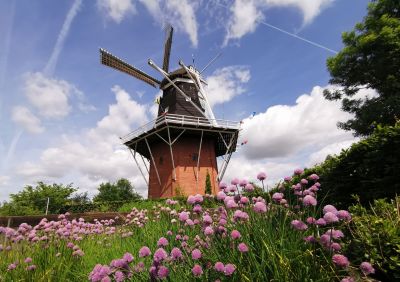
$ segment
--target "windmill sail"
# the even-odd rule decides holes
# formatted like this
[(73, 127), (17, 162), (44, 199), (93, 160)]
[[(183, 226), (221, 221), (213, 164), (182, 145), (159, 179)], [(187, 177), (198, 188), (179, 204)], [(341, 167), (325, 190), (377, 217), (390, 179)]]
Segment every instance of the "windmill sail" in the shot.
[(164, 46), (164, 52), (163, 65), (162, 69), (166, 72), (168, 73), (169, 69), (169, 63), (171, 50), (173, 31), (173, 27), (170, 25), (168, 25), (166, 29), (166, 36)]
[(161, 82), (142, 71), (127, 63), (115, 56), (103, 49), (100, 49), (101, 59), (101, 63), (104, 65), (111, 67), (120, 71), (128, 74), (136, 78), (145, 82), (154, 87), (158, 87), (160, 83)]

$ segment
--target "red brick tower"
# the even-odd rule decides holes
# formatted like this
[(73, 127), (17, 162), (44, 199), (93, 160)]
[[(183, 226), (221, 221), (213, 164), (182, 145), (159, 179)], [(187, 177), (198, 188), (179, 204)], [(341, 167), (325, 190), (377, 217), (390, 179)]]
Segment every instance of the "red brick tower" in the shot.
[[(217, 191), (218, 182), (222, 179), (232, 154), (236, 148), (239, 129), (239, 123), (216, 119), (208, 102), (204, 87), (206, 83), (202, 78), (200, 72), (191, 66), (187, 66), (180, 60), (180, 68), (172, 72), (168, 71), (173, 29), (169, 26), (164, 48), (163, 68), (158, 67), (153, 61), (149, 60), (149, 64), (165, 77), (160, 81), (105, 51), (100, 49), (102, 63), (133, 76), (155, 87), (159, 87), (163, 91), (163, 95), (156, 101), (159, 105), (158, 116), (154, 121), (144, 125), (121, 139), (126, 146), (130, 149), (133, 157), (149, 188), (148, 198), (170, 197), (182, 195), (205, 194), (205, 184), (208, 173), (211, 181), (211, 190), (214, 195)], [(220, 171), (217, 166), (217, 159), (220, 155), (222, 159)], [(146, 172), (149, 176), (147, 181)]]

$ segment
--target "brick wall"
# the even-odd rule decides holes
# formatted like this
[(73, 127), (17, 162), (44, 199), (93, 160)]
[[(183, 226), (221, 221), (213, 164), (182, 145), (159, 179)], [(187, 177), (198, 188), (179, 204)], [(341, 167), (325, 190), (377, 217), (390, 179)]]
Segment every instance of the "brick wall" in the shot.
[(161, 198), (176, 196), (179, 191), (184, 195), (201, 194), (205, 194), (205, 183), (207, 171), (210, 175), (212, 191), (215, 195), (218, 186), (216, 181), (218, 173), (217, 164), (215, 153), (214, 140), (205, 137), (203, 140), (200, 156), (198, 176), (198, 182), (196, 178), (197, 174), (197, 159), (199, 151), (200, 137), (182, 135), (172, 146), (176, 175), (176, 180), (173, 180), (173, 169), (169, 146), (165, 143), (161, 141), (157, 143), (151, 144), (152, 152), (161, 182), (160, 186), (154, 166), (151, 160), (149, 179), (149, 198)]

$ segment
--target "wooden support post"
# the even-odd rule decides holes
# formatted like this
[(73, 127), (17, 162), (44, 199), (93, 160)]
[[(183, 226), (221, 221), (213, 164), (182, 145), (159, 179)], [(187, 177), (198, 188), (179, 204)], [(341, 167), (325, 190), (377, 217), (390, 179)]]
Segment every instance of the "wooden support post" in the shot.
[(161, 182), (157, 167), (156, 168), (156, 164), (154, 158), (152, 154), (151, 149), (146, 138), (144, 138), (145, 141), (150, 154), (150, 156), (152, 160), (154, 168), (156, 172), (157, 177), (160, 185), (161, 187)]

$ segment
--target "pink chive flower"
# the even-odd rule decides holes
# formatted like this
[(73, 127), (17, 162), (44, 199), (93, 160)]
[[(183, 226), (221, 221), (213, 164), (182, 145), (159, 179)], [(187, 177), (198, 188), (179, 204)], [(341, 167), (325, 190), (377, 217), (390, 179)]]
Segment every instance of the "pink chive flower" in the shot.
[(163, 279), (167, 277), (169, 273), (169, 269), (166, 267), (165, 266), (161, 265), (158, 270), (157, 274), (158, 278)]
[(308, 184), (308, 181), (305, 179), (301, 179), (300, 183), (301, 181), (301, 184), (306, 185)]
[(158, 241), (157, 244), (158, 247), (163, 247), (168, 245), (168, 241), (165, 237), (161, 237)]
[(326, 231), (325, 234), (332, 236), (333, 239), (339, 239), (344, 237), (344, 235), (342, 231), (333, 229), (330, 229)]
[(220, 190), (222, 190), (226, 188), (227, 188), (227, 184), (223, 182), (222, 182), (218, 184), (220, 185), (219, 186)]
[(233, 274), (233, 273), (236, 269), (235, 265), (231, 264), (227, 264), (225, 267), (224, 272), (226, 276), (229, 276)]
[(182, 253), (180, 249), (176, 247), (174, 247), (171, 251), (171, 256), (173, 260), (177, 260), (182, 258)]
[(35, 265), (30, 265), (26, 267), (27, 272), (28, 271), (32, 271), (36, 269), (38, 267)]
[(17, 264), (13, 263), (7, 266), (9, 267), (6, 269), (10, 271), (13, 270), (17, 267)]
[(202, 208), (201, 205), (197, 204), (193, 207), (192, 211), (193, 209), (193, 212), (198, 213), (202, 212)]
[(186, 221), (189, 217), (189, 213), (188, 212), (184, 212), (184, 211), (180, 213), (179, 214), (179, 220), (182, 222)]
[(307, 230), (307, 228), (308, 228), (306, 224), (300, 220), (293, 220), (291, 223), (292, 227), (297, 230), (302, 231)]
[(313, 243), (317, 242), (317, 241), (314, 236), (310, 235), (302, 239), (305, 241), (309, 243)]
[(198, 194), (196, 194), (195, 197), (195, 203), (202, 203), (203, 201), (204, 200), (202, 195)]
[(243, 196), (240, 198), (240, 203), (243, 204), (248, 204), (249, 203), (249, 199), (247, 197)]
[(254, 186), (250, 183), (248, 183), (244, 188), (244, 189), (246, 192), (250, 192), (254, 191)]
[(325, 213), (324, 217), (323, 217), (327, 224), (329, 224), (334, 223), (339, 221), (338, 217), (333, 213), (332, 212), (328, 212), (326, 213)]
[(341, 245), (339, 243), (335, 242), (334, 242), (332, 243), (331, 244), (330, 249), (335, 252), (337, 252), (341, 250)]
[(279, 192), (275, 193), (272, 195), (272, 199), (276, 202), (280, 202), (283, 198), (283, 194), (281, 193), (277, 193)]
[(375, 270), (372, 265), (368, 262), (362, 262), (360, 266), (360, 268), (364, 275), (367, 275), (375, 273)]
[(316, 219), (313, 217), (308, 217), (306, 220), (306, 221), (308, 224), (312, 224), (316, 223)]
[(202, 219), (203, 219), (203, 223), (208, 224), (212, 224), (213, 222), (213, 221), (210, 215), (206, 214), (207, 215), (204, 215)]
[(229, 200), (228, 202), (227, 200), (226, 207), (229, 209), (236, 208), (238, 207), (237, 203), (233, 200)]
[(125, 280), (125, 276), (123, 272), (121, 271), (116, 271), (114, 274), (115, 281), (117, 282), (121, 282)]
[(131, 253), (127, 252), (123, 255), (123, 260), (124, 260), (128, 263), (132, 262), (134, 259), (133, 255)]
[(318, 219), (315, 223), (316, 225), (321, 226), (325, 226), (327, 224), (325, 220), (322, 218)]
[(235, 179), (232, 179), (231, 184), (234, 185), (238, 185), (240, 182), (241, 181), (237, 178), (233, 178)]
[(355, 282), (354, 278), (353, 278), (349, 276), (344, 278), (339, 282)]
[(146, 257), (150, 255), (151, 255), (151, 251), (150, 250), (147, 246), (143, 246), (139, 251), (139, 257)]
[(221, 191), (217, 193), (217, 199), (220, 200), (220, 201), (225, 199), (226, 195), (223, 191)]
[(284, 181), (286, 182), (290, 182), (292, 179), (293, 178), (289, 176), (285, 176), (287, 177), (284, 177)]
[(191, 253), (191, 255), (193, 260), (197, 260), (201, 258), (202, 256), (201, 251), (198, 249), (194, 249)]
[(231, 233), (231, 238), (235, 240), (236, 239), (240, 238), (241, 236), (240, 232), (236, 230), (233, 230)]
[(214, 269), (219, 272), (224, 272), (225, 268), (224, 264), (221, 262), (216, 262), (214, 266)]
[(294, 172), (295, 175), (300, 175), (304, 173), (304, 170), (299, 168), (297, 169), (295, 169)]
[(196, 200), (195, 196), (191, 195), (189, 196), (188, 196), (187, 200), (187, 204), (192, 205), (196, 202)]
[(316, 174), (310, 174), (312, 175), (308, 176), (309, 179), (313, 181), (317, 181), (319, 178), (320, 177)]
[(249, 182), (245, 179), (241, 180), (239, 184), (241, 187), (245, 187), (248, 183)]
[(253, 210), (257, 213), (265, 213), (267, 211), (267, 207), (265, 203), (263, 202), (258, 202), (254, 204)]
[(31, 263), (32, 262), (32, 258), (28, 257), (23, 261), (26, 263)]
[(337, 213), (337, 217), (341, 220), (350, 221), (352, 217), (351, 218), (351, 214), (348, 211), (344, 210), (339, 210)]
[(267, 177), (267, 176), (265, 172), (261, 172), (257, 174), (257, 179), (261, 181), (265, 180)]
[(204, 229), (204, 234), (207, 236), (213, 235), (214, 233), (214, 231), (212, 227), (208, 226)]
[(193, 275), (197, 277), (202, 275), (203, 273), (202, 267), (200, 265), (196, 264), (192, 269), (192, 271)]
[(324, 205), (323, 212), (325, 215), (328, 212), (332, 212), (330, 213), (336, 214), (338, 212), (336, 208), (332, 205), (326, 205), (325, 207)]
[(167, 256), (168, 256), (166, 252), (163, 248), (160, 248), (156, 250), (154, 254), (154, 261), (159, 262), (167, 258)]
[(332, 258), (333, 263), (339, 267), (345, 268), (349, 266), (349, 260), (345, 256), (338, 254), (334, 254)]
[(244, 243), (240, 243), (238, 246), (238, 250), (242, 253), (248, 252), (249, 251), (248, 246)]
[(304, 206), (315, 206), (317, 205), (317, 201), (314, 197), (310, 195), (306, 195), (303, 199), (303, 202)]

